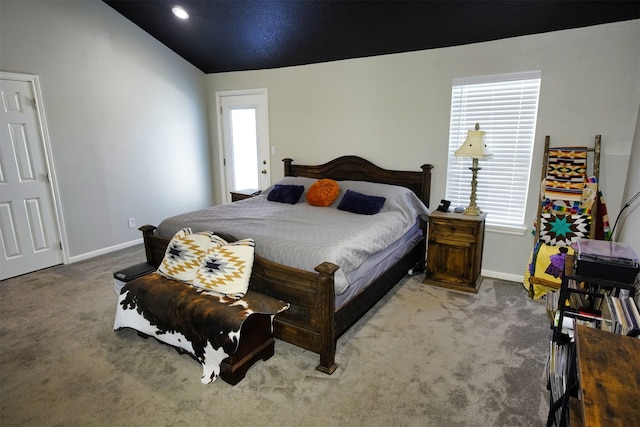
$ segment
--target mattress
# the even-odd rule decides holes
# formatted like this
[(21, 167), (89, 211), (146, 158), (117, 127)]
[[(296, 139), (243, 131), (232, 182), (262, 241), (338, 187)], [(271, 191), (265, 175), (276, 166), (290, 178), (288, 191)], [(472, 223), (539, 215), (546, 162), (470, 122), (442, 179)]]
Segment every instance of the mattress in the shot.
[(371, 283), (413, 249), (416, 245), (420, 243), (423, 237), (423, 233), (419, 226), (419, 222), (416, 222), (415, 227), (411, 228), (408, 232), (395, 242), (383, 250), (369, 257), (356, 269), (347, 275), (348, 287), (343, 293), (336, 296), (335, 303), (336, 310), (340, 308), (347, 302), (368, 286)]

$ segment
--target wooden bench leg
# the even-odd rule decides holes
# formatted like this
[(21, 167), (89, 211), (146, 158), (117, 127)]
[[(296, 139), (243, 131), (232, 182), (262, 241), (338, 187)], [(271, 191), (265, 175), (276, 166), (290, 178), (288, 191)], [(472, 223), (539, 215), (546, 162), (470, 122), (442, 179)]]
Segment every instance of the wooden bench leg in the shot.
[(274, 355), (274, 341), (272, 336), (270, 315), (260, 314), (252, 314), (243, 324), (240, 336), (240, 342), (237, 351), (232, 355), (222, 361), (221, 366), (220, 377), (226, 382), (234, 386), (244, 378), (248, 369), (259, 360), (267, 360)]

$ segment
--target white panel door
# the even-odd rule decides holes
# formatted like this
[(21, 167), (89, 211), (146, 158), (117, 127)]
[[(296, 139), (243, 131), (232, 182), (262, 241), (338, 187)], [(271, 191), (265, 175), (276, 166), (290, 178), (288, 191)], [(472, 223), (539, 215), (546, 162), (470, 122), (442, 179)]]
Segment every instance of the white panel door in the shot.
[(238, 190), (255, 189), (263, 190), (270, 185), (269, 139), (268, 120), (268, 103), (266, 90), (254, 91), (233, 91), (217, 93), (220, 115), (218, 123), (222, 140), (221, 149), (223, 187), (223, 201), (230, 202), (230, 192)]
[(36, 107), (36, 97), (31, 82), (2, 78), (0, 82), (1, 103), (0, 110), (0, 250), (0, 280), (63, 263), (63, 255), (52, 190), (49, 181), (49, 170), (44, 145), (43, 136)]

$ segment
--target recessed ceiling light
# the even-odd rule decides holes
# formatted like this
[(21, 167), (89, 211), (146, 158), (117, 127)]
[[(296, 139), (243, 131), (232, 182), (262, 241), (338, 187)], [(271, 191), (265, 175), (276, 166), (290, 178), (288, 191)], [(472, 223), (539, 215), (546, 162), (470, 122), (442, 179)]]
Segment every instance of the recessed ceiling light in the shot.
[(175, 16), (181, 19), (185, 20), (189, 18), (189, 15), (185, 9), (180, 6), (176, 6), (172, 8), (172, 11)]

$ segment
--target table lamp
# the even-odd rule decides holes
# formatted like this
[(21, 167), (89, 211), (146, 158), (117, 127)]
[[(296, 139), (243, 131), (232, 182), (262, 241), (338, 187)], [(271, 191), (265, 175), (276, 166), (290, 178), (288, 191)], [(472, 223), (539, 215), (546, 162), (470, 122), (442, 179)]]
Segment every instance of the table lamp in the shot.
[(475, 216), (479, 216), (482, 212), (476, 203), (477, 171), (482, 169), (478, 167), (478, 159), (484, 159), (490, 157), (492, 154), (487, 147), (484, 138), (486, 132), (480, 130), (480, 126), (476, 122), (475, 130), (469, 130), (467, 137), (462, 145), (455, 151), (454, 156), (459, 157), (468, 157), (472, 158), (472, 167), (468, 168), (472, 171), (472, 176), (470, 202), (469, 206), (464, 210), (463, 214)]

